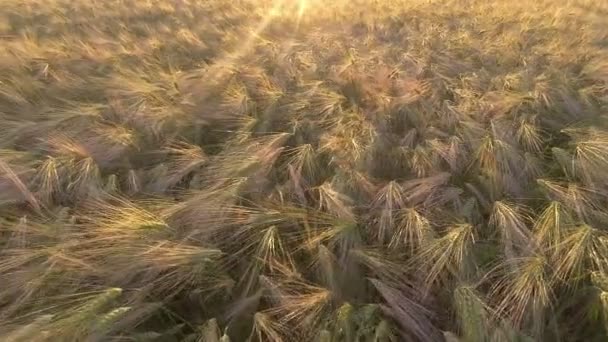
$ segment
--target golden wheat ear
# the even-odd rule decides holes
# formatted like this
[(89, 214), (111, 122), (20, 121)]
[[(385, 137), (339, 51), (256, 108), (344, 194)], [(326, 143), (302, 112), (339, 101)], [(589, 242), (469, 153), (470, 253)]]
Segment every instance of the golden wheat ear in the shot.
[(534, 119), (530, 120), (523, 120), (520, 122), (516, 132), (516, 136), (519, 142), (527, 151), (532, 152), (538, 153), (542, 151), (543, 147), (543, 138), (542, 133), (539, 129)]
[(606, 182), (605, 175), (602, 170), (608, 169), (608, 134), (602, 132), (598, 133), (593, 132), (583, 140), (576, 142), (574, 154), (575, 171), (577, 176), (587, 184), (592, 185), (596, 184), (600, 186), (605, 186)]
[(140, 230), (153, 229), (164, 229), (169, 227), (166, 221), (163, 217), (162, 213), (155, 213), (145, 208), (141, 205), (119, 196), (107, 196), (103, 199), (94, 199), (87, 202), (85, 209), (81, 218), (83, 222), (101, 232), (105, 231), (108, 234), (127, 234)]
[(41, 202), (48, 205), (54, 200), (62, 186), (61, 180), (65, 180), (66, 178), (65, 172), (58, 159), (51, 157), (47, 157), (39, 166), (35, 175), (32, 180), (32, 184), (36, 189), (36, 193)]
[(494, 203), (492, 213), (490, 217), (489, 224), (497, 229), (504, 249), (504, 256), (509, 259), (524, 255), (528, 255), (533, 247), (531, 245), (532, 235), (528, 226), (529, 217), (522, 208), (512, 205), (502, 201), (498, 201)]
[(355, 221), (355, 216), (352, 210), (352, 200), (347, 196), (335, 190), (331, 183), (327, 183), (327, 182), (316, 188), (319, 196), (319, 206), (321, 210), (325, 210), (338, 218), (350, 221)]
[(258, 280), (261, 275), (265, 275), (272, 276), (277, 272), (276, 267), (284, 267), (295, 270), (294, 262), (279, 231), (278, 226), (270, 226), (256, 231), (259, 227), (246, 227), (244, 232), (237, 234), (243, 244), (235, 254), (236, 259), (243, 257), (253, 257), (253, 259), (242, 276), (240, 277), (240, 281), (244, 284), (243, 293), (250, 293), (257, 288)]
[(435, 283), (444, 281), (448, 277), (459, 277), (468, 271), (471, 266), (472, 249), (475, 243), (475, 227), (467, 223), (461, 223), (446, 227), (444, 235), (430, 240), (422, 246), (412, 261), (413, 266), (419, 265), (426, 270), (425, 283), (424, 287), (426, 291), (430, 290)]
[(118, 125), (105, 124), (94, 127), (81, 135), (80, 141), (89, 154), (103, 167), (112, 167), (118, 165), (127, 157), (128, 153), (136, 150), (138, 146), (136, 133), (131, 129)]
[(389, 248), (400, 249), (404, 248), (408, 249), (410, 254), (412, 255), (433, 238), (433, 232), (430, 221), (414, 208), (407, 208), (400, 211), (398, 215), (395, 231), (389, 242)]
[(377, 133), (371, 122), (368, 121), (362, 113), (355, 111), (349, 111), (341, 113), (331, 124), (331, 127), (325, 134), (321, 135), (319, 151), (334, 155), (334, 162), (340, 165), (355, 165), (363, 160), (369, 147), (376, 138)]
[(70, 181), (67, 186), (67, 190), (73, 193), (77, 198), (84, 199), (101, 195), (103, 192), (103, 185), (101, 177), (101, 172), (96, 162), (91, 158), (86, 158), (74, 163), (73, 172), (70, 178)]
[(520, 194), (522, 190), (517, 178), (525, 168), (524, 161), (522, 156), (517, 149), (507, 142), (487, 135), (483, 140), (476, 153), (478, 170), (489, 180), (494, 192), (499, 193), (505, 191), (515, 194)]
[(320, 287), (296, 281), (297, 282), (287, 283), (283, 285), (284, 290), (283, 297), (276, 298), (280, 303), (269, 311), (274, 316), (280, 317), (278, 321), (281, 325), (291, 326), (296, 328), (302, 336), (312, 336), (331, 314), (331, 310), (333, 297), (331, 291), (325, 288)]
[(423, 147), (422, 145), (418, 145), (413, 149), (408, 157), (409, 166), (414, 173), (418, 177), (424, 177), (430, 175), (434, 169), (437, 169), (437, 159), (429, 147)]
[(333, 115), (339, 114), (346, 103), (347, 99), (344, 95), (338, 93), (321, 87), (321, 85), (313, 84), (311, 88), (304, 93), (310, 98), (308, 105), (312, 114), (319, 117), (322, 120), (331, 120)]
[(431, 208), (433, 205), (442, 200), (442, 193), (452, 176), (450, 173), (445, 172), (441, 172), (431, 176), (423, 178), (409, 180), (400, 184), (404, 195), (405, 202), (411, 206), (416, 206), (421, 205), (422, 207)]
[(555, 267), (554, 274), (556, 279), (574, 287), (580, 286), (581, 282), (589, 276), (590, 271), (589, 267), (596, 270), (602, 270), (607, 266), (608, 258), (605, 253), (608, 251), (608, 237), (603, 231), (587, 225), (579, 225), (581, 226), (571, 228), (564, 234), (561, 242), (557, 247), (555, 251)]
[(546, 207), (534, 222), (533, 228), (535, 244), (539, 246), (549, 254), (547, 255), (553, 255), (562, 242), (564, 237), (568, 231), (574, 224), (573, 219), (568, 212), (560, 202), (552, 201)]
[(389, 241), (393, 238), (396, 216), (399, 210), (406, 207), (405, 197), (403, 197), (403, 190), (400, 184), (395, 181), (391, 181), (378, 191), (371, 205), (374, 208), (378, 211), (378, 224), (377, 233), (375, 235), (379, 243), (384, 243)]
[(119, 298), (123, 292), (121, 288), (111, 288), (95, 295), (90, 295), (84, 299), (82, 304), (59, 313), (53, 317), (53, 319), (46, 327), (47, 335), (49, 339), (60, 338), (70, 338), (77, 340), (88, 337), (94, 331), (96, 319), (101, 312)]
[(3, 193), (0, 197), (0, 204), (28, 203), (34, 210), (39, 211), (41, 210), (41, 205), (34, 195), (30, 190), (22, 178), (24, 176), (16, 173), (15, 169), (2, 159), (0, 159), (0, 188), (3, 188)]
[(540, 338), (545, 328), (545, 319), (554, 299), (550, 269), (547, 259), (542, 255), (534, 255), (508, 260), (494, 270), (498, 277), (494, 284), (490, 293), (490, 298), (498, 303), (495, 312), (508, 318), (516, 328), (528, 328), (536, 338)]
[(235, 142), (228, 144), (222, 152), (209, 160), (209, 163), (203, 174), (207, 181), (207, 185), (230, 181), (238, 178), (245, 177), (250, 180), (249, 185), (255, 186), (255, 181), (259, 181), (261, 177), (265, 177), (271, 171), (275, 162), (285, 148), (284, 145), (290, 135), (286, 133), (279, 133), (248, 140), (244, 143)]
[(457, 173), (461, 172), (466, 160), (468, 159), (468, 152), (465, 145), (460, 137), (456, 136), (452, 136), (445, 142), (435, 139), (429, 141), (430, 148), (437, 154), (449, 165), (451, 171)]
[(208, 159), (206, 155), (200, 146), (194, 145), (184, 142), (174, 142), (163, 149), (163, 152), (167, 154), (168, 160), (167, 173), (161, 177), (157, 177), (151, 187), (160, 192), (163, 192), (176, 185), (189, 174), (194, 171), (199, 169)]
[(290, 334), (288, 327), (278, 322), (269, 315), (263, 312), (256, 312), (253, 317), (253, 328), (251, 334), (248, 339), (248, 341), (265, 341), (280, 342), (287, 341)]
[(286, 163), (293, 168), (294, 174), (306, 181), (309, 184), (318, 184), (317, 181), (319, 177), (322, 173), (321, 166), (318, 160), (319, 156), (318, 153), (311, 144), (303, 144), (287, 152), (290, 156), (289, 161)]
[(88, 128), (91, 122), (97, 122), (103, 118), (103, 114), (106, 109), (106, 106), (102, 104), (89, 104), (78, 102), (67, 101), (64, 105), (58, 108), (54, 108), (43, 113), (44, 119), (48, 119), (53, 125), (56, 130), (61, 131), (69, 131), (76, 132)]
[(601, 204), (605, 197), (605, 194), (592, 188), (586, 187), (576, 183), (566, 183), (538, 178), (537, 183), (550, 199), (561, 202), (573, 215), (576, 219), (587, 222), (593, 222), (599, 219), (600, 223), (604, 216)]

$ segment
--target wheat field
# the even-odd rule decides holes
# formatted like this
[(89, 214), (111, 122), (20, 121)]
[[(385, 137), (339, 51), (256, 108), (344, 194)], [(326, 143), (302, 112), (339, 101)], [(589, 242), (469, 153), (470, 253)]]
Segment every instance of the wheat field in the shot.
[(608, 341), (608, 2), (601, 0), (368, 0), (0, 0), (0, 342), (48, 341), (327, 342), (449, 341), (455, 342)]

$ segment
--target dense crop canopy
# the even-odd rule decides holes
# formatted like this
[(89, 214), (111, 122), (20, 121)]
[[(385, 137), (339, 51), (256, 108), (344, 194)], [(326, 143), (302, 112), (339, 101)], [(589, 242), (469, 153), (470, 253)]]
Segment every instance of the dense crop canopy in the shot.
[(273, 341), (381, 342), (396, 341), (606, 341), (608, 319), (608, 3), (601, 0), (554, 1), (300, 0), (0, 0), (0, 341)]

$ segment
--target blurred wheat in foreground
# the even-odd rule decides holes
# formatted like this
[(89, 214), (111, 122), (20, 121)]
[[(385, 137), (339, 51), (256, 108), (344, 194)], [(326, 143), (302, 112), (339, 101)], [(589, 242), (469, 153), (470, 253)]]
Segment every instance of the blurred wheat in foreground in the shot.
[(608, 3), (601, 0), (445, 1), (195, 0), (0, 0), (0, 341), (13, 342), (48, 341), (323, 342), (445, 341), (449, 342), (608, 341)]

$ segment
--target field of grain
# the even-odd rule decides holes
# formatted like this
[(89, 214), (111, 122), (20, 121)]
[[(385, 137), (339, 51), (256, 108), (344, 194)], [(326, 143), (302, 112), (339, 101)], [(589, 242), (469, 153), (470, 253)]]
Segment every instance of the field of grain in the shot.
[(608, 337), (608, 2), (601, 0), (368, 0), (0, 0), (0, 342), (44, 341), (335, 342), (443, 341), (450, 342), (606, 341)]

